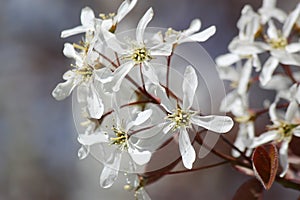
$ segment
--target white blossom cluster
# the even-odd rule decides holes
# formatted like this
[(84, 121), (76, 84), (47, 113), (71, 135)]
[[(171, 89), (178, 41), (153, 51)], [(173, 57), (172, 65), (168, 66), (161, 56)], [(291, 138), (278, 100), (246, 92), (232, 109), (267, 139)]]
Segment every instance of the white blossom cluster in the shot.
[[(52, 93), (55, 99), (62, 100), (69, 96), (74, 90), (75, 106), (79, 106), (81, 120), (80, 124), (83, 131), (79, 131), (78, 140), (82, 146), (78, 152), (79, 159), (89, 156), (96, 145), (100, 150), (97, 154), (102, 155), (105, 165), (100, 177), (100, 185), (105, 188), (110, 187), (116, 180), (123, 158), (128, 158), (127, 168), (133, 170), (137, 167), (145, 165), (149, 162), (154, 151), (153, 146), (158, 148), (168, 139), (176, 136), (183, 164), (186, 168), (191, 169), (196, 158), (196, 154), (189, 135), (197, 135), (197, 126), (218, 133), (228, 132), (234, 126), (231, 117), (212, 115), (206, 116), (200, 115), (200, 111), (193, 108), (194, 97), (198, 86), (198, 78), (195, 69), (191, 66), (181, 66), (185, 68), (181, 85), (182, 97), (171, 91), (166, 82), (167, 72), (172, 66), (168, 61), (159, 63), (164, 70), (156, 66), (158, 61), (171, 59), (175, 49), (180, 44), (190, 42), (204, 42), (215, 33), (215, 27), (213, 26), (199, 32), (202, 22), (198, 19), (193, 20), (187, 30), (177, 31), (170, 28), (163, 32), (147, 33), (147, 27), (154, 15), (153, 9), (149, 8), (139, 21), (135, 30), (135, 38), (127, 38), (123, 40), (118, 37), (118, 25), (135, 6), (138, 0), (124, 0), (118, 9), (116, 14), (111, 13), (107, 15), (101, 14), (97, 16), (90, 7), (83, 8), (81, 12), (81, 25), (61, 32), (61, 37), (64, 38), (78, 34), (83, 34), (83, 40), (78, 44), (65, 43), (63, 51), (64, 55), (74, 61), (70, 68), (63, 76), (64, 82), (58, 84)], [(148, 195), (143, 191), (143, 184), (135, 178), (131, 183), (140, 199), (149, 199)], [(254, 36), (245, 32), (243, 36), (235, 40), (238, 47), (248, 42), (255, 49)], [(248, 56), (249, 60), (250, 71), (257, 54), (261, 50)], [(235, 54), (237, 46), (230, 56), (241, 59), (245, 57), (242, 52)], [(235, 102), (246, 93), (245, 87), (243, 91), (235, 92)], [(137, 94), (130, 101), (124, 102), (125, 94)], [(233, 69), (228, 66), (239, 59), (230, 59), (233, 61), (221, 69), (229, 71)], [(241, 30), (248, 26), (248, 21), (241, 25)], [(260, 49), (269, 47), (269, 44), (261, 44)], [(247, 80), (243, 77), (240, 84), (244, 84)], [(265, 18), (270, 12), (264, 11)], [(273, 60), (280, 60), (273, 56)], [(254, 15), (254, 12), (246, 14)]]
[[(224, 98), (220, 110), (232, 113), (239, 124), (239, 129), (235, 144), (242, 152), (245, 151), (246, 155), (250, 155), (253, 148), (272, 142), (276, 144), (280, 148), (279, 153), (279, 159), (282, 170), (280, 174), (281, 177), (285, 176), (289, 168), (289, 145), (293, 136), (300, 137), (300, 114), (299, 110), (300, 96), (299, 80), (300, 52), (299, 30), (300, 20), (300, 4), (291, 12), (287, 13), (280, 9), (276, 8), (276, 0), (263, 0), (262, 6), (256, 13), (249, 4), (242, 9), (241, 16), (237, 23), (237, 27), (239, 32), (237, 36), (233, 38), (228, 47), (229, 53), (217, 57), (216, 61), (220, 77), (224, 80), (229, 80), (234, 89)], [(249, 105), (252, 100), (249, 96), (251, 92), (250, 87), (257, 83), (261, 89), (268, 90), (272, 90), (276, 92), (276, 98), (264, 109), (268, 109), (271, 123), (266, 128), (266, 132), (259, 134), (255, 132), (255, 123), (260, 111), (256, 111)], [(236, 157), (240, 156), (240, 152), (233, 150), (232, 154)], [(255, 95), (254, 101), (259, 100), (259, 96)]]

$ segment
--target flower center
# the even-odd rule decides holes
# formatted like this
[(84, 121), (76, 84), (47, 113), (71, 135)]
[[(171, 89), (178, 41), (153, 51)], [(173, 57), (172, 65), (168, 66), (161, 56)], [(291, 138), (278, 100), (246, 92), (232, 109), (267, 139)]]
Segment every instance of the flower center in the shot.
[(93, 68), (90, 66), (86, 66), (80, 69), (76, 69), (76, 70), (75, 72), (80, 75), (81, 75), (84, 81), (88, 81), (91, 77), (93, 74)]
[(280, 49), (285, 48), (288, 44), (288, 42), (286, 38), (281, 36), (282, 37), (280, 37), (276, 39), (269, 39), (266, 41), (270, 44), (272, 48), (276, 49)]
[(152, 59), (152, 58), (149, 53), (145, 47), (141, 48), (139, 48), (135, 49), (131, 57), (131, 58), (135, 63), (139, 64), (145, 61), (148, 61)]
[(179, 108), (177, 108), (175, 112), (173, 114), (169, 114), (167, 117), (168, 120), (175, 122), (175, 126), (173, 128), (174, 130), (180, 127), (185, 127), (190, 125), (190, 120), (192, 113), (193, 112), (190, 112), (184, 111)]
[(285, 122), (280, 122), (280, 125), (277, 126), (273, 128), (270, 129), (273, 130), (278, 130), (278, 132), (280, 135), (279, 139), (278, 140), (279, 142), (286, 138), (291, 139), (293, 134), (294, 129), (299, 125), (297, 124), (289, 124)]
[(123, 130), (121, 130), (121, 129), (114, 126), (113, 126), (112, 130), (113, 130), (116, 136), (117, 137), (111, 138), (111, 144), (119, 146), (119, 148), (123, 150), (128, 148), (127, 142), (128, 138), (127, 133)]

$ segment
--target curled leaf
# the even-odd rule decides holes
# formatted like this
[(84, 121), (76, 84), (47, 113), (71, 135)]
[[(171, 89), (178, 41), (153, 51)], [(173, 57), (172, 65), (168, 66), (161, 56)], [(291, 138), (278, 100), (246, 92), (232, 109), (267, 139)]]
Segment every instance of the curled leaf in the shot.
[(270, 189), (275, 179), (277, 173), (278, 167), (278, 152), (276, 146), (273, 144), (266, 144), (268, 145), (263, 145), (256, 148), (253, 153), (252, 158), (252, 164), (254, 172), (256, 177), (262, 184), (266, 190)]

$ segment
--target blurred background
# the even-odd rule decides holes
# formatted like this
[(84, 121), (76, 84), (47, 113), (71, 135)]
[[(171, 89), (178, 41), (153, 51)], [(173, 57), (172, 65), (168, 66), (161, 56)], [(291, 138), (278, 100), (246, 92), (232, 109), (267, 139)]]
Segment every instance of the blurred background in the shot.
[[(102, 167), (99, 163), (90, 158), (80, 162), (77, 157), (78, 145), (71, 110), (71, 98), (60, 102), (56, 101), (52, 98), (51, 93), (56, 84), (62, 81), (62, 74), (66, 71), (70, 61), (62, 55), (63, 42), (77, 42), (74, 38), (60, 39), (60, 31), (79, 25), (80, 12), (82, 7), (89, 6), (97, 13), (107, 13), (115, 11), (122, 0), (1, 0), (0, 13), (0, 59), (1, 63), (0, 82), (0, 200), (80, 200), (133, 199), (133, 194), (122, 190), (124, 182), (120, 181), (108, 190), (101, 189), (99, 185), (99, 177)], [(127, 24), (123, 24), (122, 27), (128, 26), (133, 28), (139, 19), (150, 6), (154, 8), (155, 16), (150, 26), (163, 27), (172, 27), (179, 30), (187, 28), (191, 20), (199, 17), (203, 23), (203, 28), (212, 25), (217, 25), (217, 34), (203, 45), (212, 58), (227, 52), (227, 46), (229, 42), (237, 33), (236, 22), (240, 15), (241, 8), (246, 4), (250, 4), (256, 9), (260, 7), (262, 0), (140, 0), (134, 10), (126, 18)], [(231, 199), (238, 188), (248, 177), (237, 172), (229, 166), (225, 166), (198, 172), (165, 177), (155, 184), (147, 188), (150, 195), (154, 200), (172, 199)], [(265, 195), (266, 199), (296, 199), (299, 194), (276, 184)], [(292, 10), (298, 1), (294, 0), (279, 1), (279, 6), (286, 11)]]

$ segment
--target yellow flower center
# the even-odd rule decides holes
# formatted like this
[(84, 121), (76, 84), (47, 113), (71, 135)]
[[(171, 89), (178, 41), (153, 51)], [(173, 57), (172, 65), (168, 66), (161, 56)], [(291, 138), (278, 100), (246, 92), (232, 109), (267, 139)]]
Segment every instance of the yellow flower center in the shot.
[(113, 126), (112, 130), (113, 130), (116, 136), (115, 138), (111, 138), (111, 144), (119, 146), (119, 148), (123, 150), (128, 148), (127, 142), (128, 138), (128, 137), (127, 133), (123, 130), (121, 130), (121, 129), (114, 126)]
[(300, 124), (289, 124), (285, 122), (280, 122), (280, 124), (279, 125), (272, 128), (271, 126), (270, 130), (278, 130), (278, 132), (280, 135), (279, 139), (278, 137), (278, 142), (282, 141), (284, 139), (291, 139), (293, 134), (294, 129)]
[(86, 66), (80, 69), (76, 69), (75, 72), (80, 75), (82, 76), (83, 81), (87, 81), (90, 80), (91, 76), (93, 75), (93, 71), (94, 69), (90, 66)]
[(288, 42), (286, 38), (282, 36), (278, 37), (280, 38), (274, 39), (267, 39), (267, 41), (271, 46), (272, 48), (277, 49), (281, 49), (285, 48), (288, 44)]
[(139, 64), (145, 62), (143, 61), (148, 61), (152, 59), (152, 58), (149, 53), (145, 47), (141, 48), (136, 48), (131, 56), (131, 58), (135, 63)]
[(175, 122), (175, 126), (173, 128), (174, 130), (180, 127), (185, 127), (190, 125), (190, 119), (192, 114), (194, 113), (190, 112), (181, 110), (183, 109), (177, 108), (175, 112), (171, 114), (167, 114), (169, 115), (165, 118), (168, 120)]

